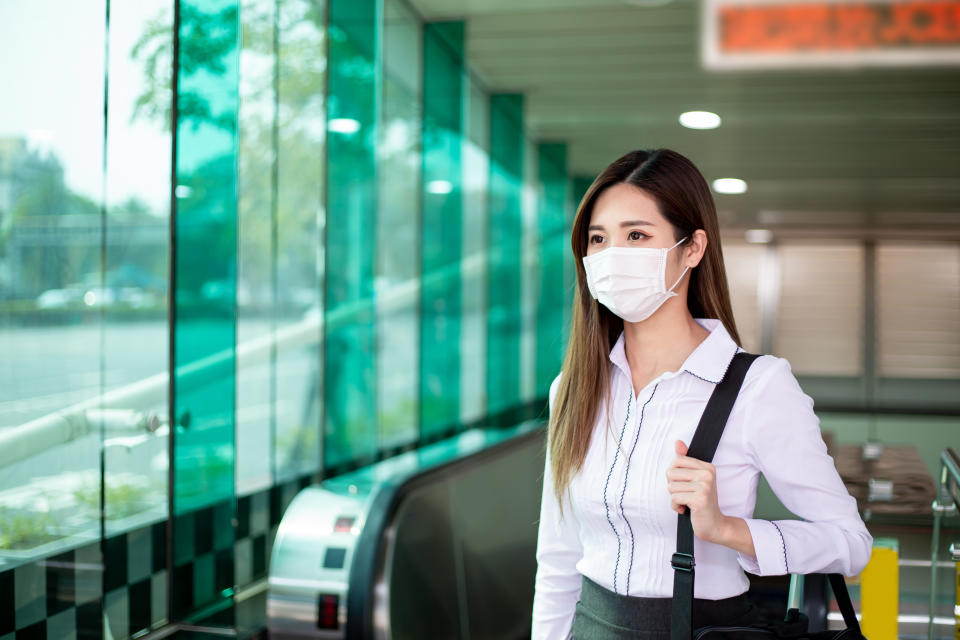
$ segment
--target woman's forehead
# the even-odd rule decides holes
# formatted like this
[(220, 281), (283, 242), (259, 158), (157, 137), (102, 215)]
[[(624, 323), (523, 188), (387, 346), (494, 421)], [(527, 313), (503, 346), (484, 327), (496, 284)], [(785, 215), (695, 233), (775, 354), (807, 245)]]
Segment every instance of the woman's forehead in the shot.
[(597, 199), (591, 212), (590, 225), (611, 226), (616, 226), (625, 221), (643, 221), (652, 225), (658, 225), (664, 223), (664, 218), (659, 212), (656, 201), (644, 191), (625, 183), (621, 183), (612, 186), (603, 191)]

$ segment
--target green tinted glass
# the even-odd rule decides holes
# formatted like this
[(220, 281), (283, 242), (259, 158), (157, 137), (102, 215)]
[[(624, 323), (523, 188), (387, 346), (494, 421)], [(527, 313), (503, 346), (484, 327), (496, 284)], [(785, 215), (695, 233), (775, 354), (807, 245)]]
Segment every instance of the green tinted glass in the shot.
[(536, 394), (541, 395), (546, 394), (554, 377), (559, 373), (564, 345), (564, 311), (568, 306), (567, 279), (565, 275), (565, 248), (567, 244), (567, 195), (568, 187), (566, 149), (565, 143), (539, 143), (537, 147), (537, 160), (540, 197), (538, 203), (538, 225), (540, 245), (539, 293), (537, 311), (536, 352)]
[(464, 22), (426, 23), (424, 30), (423, 210), (421, 340), (421, 435), (429, 436), (457, 423), (459, 418), (460, 370), (459, 350), (461, 299), (460, 261), (461, 257), (463, 132)]
[(176, 197), (174, 278), (175, 296), (173, 341), (175, 371), (173, 413), (174, 426), (173, 561), (171, 616), (180, 620), (196, 609), (214, 603), (231, 592), (233, 564), (231, 553), (233, 536), (235, 428), (235, 323), (237, 288), (237, 208), (238, 4), (228, 0), (207, 0), (180, 3), (180, 23), (175, 170)]
[(373, 0), (332, 0), (329, 11), (329, 90), (327, 124), (329, 132), (327, 174), (329, 223), (326, 227), (325, 391), (326, 413), (324, 462), (328, 466), (373, 458), (377, 448), (374, 289), (373, 285), (376, 225), (376, 152), (377, 130), (378, 38), (377, 3)]
[(464, 88), (465, 130), (463, 152), (463, 204), (464, 208), (462, 236), (462, 301), (460, 352), (461, 388), (460, 419), (463, 424), (473, 423), (485, 417), (487, 410), (486, 369), (487, 359), (487, 293), (489, 232), (489, 96), (479, 83), (468, 75)]
[(276, 241), (274, 274), (276, 297), (274, 306), (276, 357), (274, 378), (275, 400), (274, 483), (318, 470), (321, 459), (322, 328), (321, 323), (323, 265), (322, 234), (324, 219), (324, 153), (326, 121), (324, 91), (327, 62), (323, 54), (326, 36), (324, 2), (315, 0), (283, 0), (277, 3), (276, 54), (277, 109), (276, 124)]
[(275, 274), (276, 200), (275, 176), (276, 156), (273, 141), (276, 113), (275, 73), (276, 69), (275, 3), (262, 0), (242, 0), (241, 15), (243, 34), (240, 60), (239, 141), (239, 157), (237, 337), (238, 351), (254, 347), (255, 357), (238, 357), (236, 376), (237, 416), (236, 443), (236, 488), (242, 495), (270, 486), (272, 478), (271, 455), (271, 433), (275, 431), (273, 410), (275, 398), (275, 359), (271, 347), (274, 330), (273, 314), (276, 290)]
[(522, 213), (523, 163), (523, 96), (519, 94), (493, 94), (490, 99), (489, 260), (487, 378), (488, 411), (492, 414), (514, 406), (520, 401), (520, 337), (522, 322), (521, 302), (523, 237)]
[(381, 130), (379, 134), (376, 279), (377, 283), (377, 380), (380, 448), (387, 450), (415, 441), (419, 434), (419, 325), (420, 299), (416, 285), (420, 272), (421, 128), (422, 106), (422, 29), (420, 20), (404, 0), (387, 0), (384, 4), (384, 21), (382, 71)]
[(229, 0), (200, 0), (181, 4), (178, 116), (176, 135), (176, 228), (177, 246), (175, 268), (175, 411), (174, 512), (183, 513), (231, 497), (234, 489), (234, 366), (237, 233), (236, 167), (238, 80), (238, 4)]

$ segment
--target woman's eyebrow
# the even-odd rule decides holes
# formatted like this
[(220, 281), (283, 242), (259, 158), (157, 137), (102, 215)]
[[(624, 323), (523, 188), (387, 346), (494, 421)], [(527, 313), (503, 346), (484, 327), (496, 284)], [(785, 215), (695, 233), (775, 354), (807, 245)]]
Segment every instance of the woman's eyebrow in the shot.
[[(639, 226), (654, 226), (654, 224), (650, 222), (642, 220), (631, 220), (621, 222), (619, 226), (622, 228), (624, 227)], [(590, 225), (587, 230), (594, 230), (603, 231), (604, 227), (601, 225)]]

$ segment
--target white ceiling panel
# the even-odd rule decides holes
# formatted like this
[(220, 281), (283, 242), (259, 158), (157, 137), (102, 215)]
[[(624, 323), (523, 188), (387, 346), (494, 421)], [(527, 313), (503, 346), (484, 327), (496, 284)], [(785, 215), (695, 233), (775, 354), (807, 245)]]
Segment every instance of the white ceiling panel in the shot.
[[(524, 92), (526, 126), (534, 139), (568, 142), (571, 171), (593, 177), (620, 154), (641, 147), (669, 146), (691, 157), (709, 180), (734, 176), (748, 181), (747, 194), (717, 197), (718, 207), (731, 225), (811, 225), (909, 226), (960, 232), (960, 67), (715, 71), (703, 69), (700, 59), (700, 3), (686, 0), (649, 4), (602, 0), (414, 0), (424, 19), (466, 19), (468, 64), (490, 90)], [(718, 112), (724, 122), (719, 129), (704, 131), (687, 130), (678, 123), (679, 114), (690, 109)]]

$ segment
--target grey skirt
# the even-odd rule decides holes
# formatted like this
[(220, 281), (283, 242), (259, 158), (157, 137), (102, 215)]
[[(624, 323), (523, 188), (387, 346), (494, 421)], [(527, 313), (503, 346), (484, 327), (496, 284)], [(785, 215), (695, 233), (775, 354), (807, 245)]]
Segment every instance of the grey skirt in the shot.
[[(611, 591), (583, 576), (580, 600), (576, 604), (572, 633), (573, 640), (619, 640), (624, 639), (669, 640), (672, 598), (652, 598), (621, 595)], [(717, 625), (736, 625), (752, 621), (756, 613), (748, 597), (746, 593), (722, 600), (693, 599), (693, 628)]]

